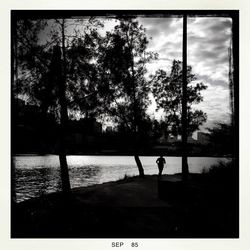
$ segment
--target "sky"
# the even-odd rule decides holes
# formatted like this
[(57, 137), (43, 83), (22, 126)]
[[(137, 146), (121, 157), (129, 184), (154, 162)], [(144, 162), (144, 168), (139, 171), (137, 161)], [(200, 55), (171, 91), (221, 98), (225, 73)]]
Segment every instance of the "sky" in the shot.
[[(196, 76), (198, 82), (203, 82), (208, 88), (202, 92), (204, 99), (200, 104), (193, 106), (204, 111), (207, 115), (207, 122), (201, 127), (201, 131), (206, 131), (206, 127), (212, 127), (217, 122), (230, 122), (229, 93), (229, 82), (228, 78), (229, 70), (229, 56), (228, 49), (230, 45), (232, 35), (231, 30), (232, 22), (230, 18), (210, 17), (188, 18), (187, 27), (187, 42), (188, 52), (187, 61), (188, 65), (192, 66), (193, 72)], [(151, 37), (149, 44), (148, 49), (159, 54), (159, 60), (152, 63), (148, 67), (148, 71), (151, 73), (160, 68), (169, 72), (172, 60), (177, 59), (182, 61), (182, 18), (139, 18), (139, 22), (145, 27), (148, 37)], [(154, 102), (151, 109), (152, 114), (156, 105)], [(159, 111), (158, 116), (163, 115)]]

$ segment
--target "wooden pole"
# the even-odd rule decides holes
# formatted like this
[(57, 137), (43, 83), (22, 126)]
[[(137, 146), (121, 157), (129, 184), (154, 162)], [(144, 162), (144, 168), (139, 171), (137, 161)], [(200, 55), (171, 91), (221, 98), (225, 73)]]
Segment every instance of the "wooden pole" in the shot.
[(187, 16), (185, 13), (183, 16), (183, 46), (182, 75), (183, 79), (182, 90), (182, 177), (183, 181), (186, 181), (188, 176), (189, 170), (188, 171), (187, 152)]

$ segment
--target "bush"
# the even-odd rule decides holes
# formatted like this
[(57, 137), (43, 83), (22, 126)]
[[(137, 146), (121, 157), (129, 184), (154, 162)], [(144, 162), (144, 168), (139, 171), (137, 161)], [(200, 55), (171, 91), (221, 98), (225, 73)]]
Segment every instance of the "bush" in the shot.
[(209, 170), (205, 171), (202, 172), (204, 178), (208, 180), (208, 181), (214, 188), (218, 190), (221, 189), (226, 189), (231, 192), (237, 192), (238, 188), (239, 180), (238, 168), (235, 160), (232, 160), (228, 162), (220, 162), (217, 164), (212, 166)]

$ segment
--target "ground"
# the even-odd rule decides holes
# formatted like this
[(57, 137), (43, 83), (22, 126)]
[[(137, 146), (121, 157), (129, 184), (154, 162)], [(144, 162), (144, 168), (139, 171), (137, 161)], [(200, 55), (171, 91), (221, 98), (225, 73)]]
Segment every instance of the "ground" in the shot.
[(199, 174), (192, 174), (186, 184), (181, 182), (180, 175), (163, 176), (161, 180), (155, 175), (149, 176), (127, 178), (123, 180), (86, 187), (73, 189), (71, 197), (66, 197), (61, 193), (54, 193), (12, 205), (11, 236), (15, 238), (127, 238), (198, 238), (218, 238), (238, 237), (238, 211), (237, 194), (225, 186), (220, 188), (217, 183)]

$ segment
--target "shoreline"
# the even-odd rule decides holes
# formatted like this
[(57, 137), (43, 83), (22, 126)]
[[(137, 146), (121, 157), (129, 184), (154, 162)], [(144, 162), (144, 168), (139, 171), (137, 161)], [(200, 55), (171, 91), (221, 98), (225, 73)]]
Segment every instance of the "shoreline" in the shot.
[[(154, 174), (155, 175), (146, 175), (142, 180), (138, 175), (132, 176), (127, 176), (124, 178), (118, 180), (110, 181), (105, 182), (97, 184), (93, 184), (88, 186), (84, 186), (71, 188), (72, 195), (82, 195), (84, 196), (85, 194), (90, 192), (102, 190), (104, 188), (114, 188), (118, 185), (124, 184), (128, 184), (134, 181), (135, 180), (139, 182), (144, 180), (147, 179), (153, 180), (156, 185), (157, 181), (158, 175)], [(61, 191), (55, 191), (57, 192), (46, 193), (38, 197), (33, 197), (29, 199), (15, 203), (18, 205), (25, 203), (31, 203), (39, 201), (41, 199), (47, 199), (52, 198), (52, 200), (55, 196), (59, 196), (63, 197), (63, 192)], [(162, 176), (166, 176), (175, 178), (176, 176), (180, 177), (182, 173), (176, 173), (174, 174), (166, 174)], [(191, 176), (202, 175), (199, 173), (192, 173)]]

